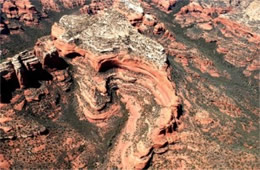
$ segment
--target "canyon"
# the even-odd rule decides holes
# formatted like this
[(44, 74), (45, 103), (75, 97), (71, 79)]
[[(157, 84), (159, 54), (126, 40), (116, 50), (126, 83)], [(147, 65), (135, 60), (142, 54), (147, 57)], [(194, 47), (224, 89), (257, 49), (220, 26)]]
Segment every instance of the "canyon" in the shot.
[[(1, 79), (0, 108), (0, 169), (77, 169), (81, 168), (88, 169), (259, 169), (259, 82), (260, 78), (259, 73), (260, 18), (257, 14), (260, 4), (258, 0), (239, 1), (177, 0), (93, 0), (89, 1), (81, 0), (18, 0), (1, 0), (1, 52), (0, 75)], [(16, 49), (12, 47), (21, 41), (30, 43)], [(33, 35), (38, 26), (44, 32)]]

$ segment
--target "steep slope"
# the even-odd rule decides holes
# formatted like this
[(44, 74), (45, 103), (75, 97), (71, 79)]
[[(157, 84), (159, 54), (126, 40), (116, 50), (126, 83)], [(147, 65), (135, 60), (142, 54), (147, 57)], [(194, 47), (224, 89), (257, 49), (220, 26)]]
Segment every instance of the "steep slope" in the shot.
[[(6, 60), (0, 64), (1, 89), (0, 102), (0, 168), (15, 168), (68, 169), (73, 168), (108, 169), (259, 169), (259, 54), (259, 18), (257, 14), (258, 0), (241, 1), (175, 0), (104, 0), (92, 0), (90, 4), (83, 5), (82, 0), (70, 1), (59, 0), (51, 1), (40, 0), (46, 10), (60, 11), (63, 5), (67, 8), (81, 6), (80, 12), (85, 14), (65, 15), (50, 28), (50, 35), (39, 38), (33, 49), (23, 51)], [(8, 26), (3, 24), (3, 29)]]

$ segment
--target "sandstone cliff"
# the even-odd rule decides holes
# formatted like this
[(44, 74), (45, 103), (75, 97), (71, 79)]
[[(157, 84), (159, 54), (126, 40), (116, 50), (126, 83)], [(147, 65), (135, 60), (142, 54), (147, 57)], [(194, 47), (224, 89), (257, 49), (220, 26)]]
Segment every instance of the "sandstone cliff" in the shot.
[[(258, 123), (259, 113), (259, 54), (259, 35), (257, 9), (258, 1), (214, 1), (201, 0), (185, 1), (107, 0), (92, 0), (89, 5), (81, 0), (70, 1), (60, 0), (47, 1), (41, 0), (44, 11), (35, 9), (37, 14), (48, 11), (62, 12), (64, 6), (68, 9), (78, 7), (77, 14), (62, 16), (59, 21), (52, 25), (50, 35), (39, 38), (32, 49), (21, 52), (1, 62), (0, 67), (1, 88), (0, 103), (0, 168), (73, 169), (85, 168), (92, 169), (231, 169), (258, 169), (259, 129)], [(12, 18), (1, 20), (1, 34), (6, 38), (10, 32), (10, 23), (18, 14), (22, 4), (33, 1), (2, 1), (1, 3), (10, 2), (19, 9), (12, 11), (4, 11)]]

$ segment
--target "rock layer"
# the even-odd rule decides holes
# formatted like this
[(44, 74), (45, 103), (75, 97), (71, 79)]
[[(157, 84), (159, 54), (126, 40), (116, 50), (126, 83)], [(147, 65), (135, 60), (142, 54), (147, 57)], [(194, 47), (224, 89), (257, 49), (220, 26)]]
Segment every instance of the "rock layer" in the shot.
[[(77, 169), (81, 168), (98, 169), (194, 169), (259, 169), (258, 158), (259, 143), (258, 134), (259, 101), (258, 96), (259, 89), (257, 85), (259, 65), (257, 59), (258, 43), (257, 16), (250, 11), (257, 11), (257, 1), (202, 0), (198, 1), (157, 1), (121, 0), (92, 0), (92, 2), (79, 10), (86, 15), (66, 15), (51, 27), (51, 35), (38, 39), (32, 51), (26, 51), (18, 54), (0, 64), (1, 99), (0, 106), (0, 168), (26, 169)], [(83, 1), (45, 1), (45, 10), (61, 10), (64, 5), (69, 8), (82, 5)], [(3, 33), (10, 28), (9, 20), (1, 20), (0, 28)], [(249, 18), (245, 20), (246, 14)]]
[[(104, 121), (114, 114), (102, 111), (110, 101), (110, 97), (108, 91), (114, 88), (129, 112), (129, 118), (124, 128), (118, 138), (119, 138), (110, 154), (109, 166), (117, 166), (124, 169), (131, 168), (144, 168), (151, 157), (153, 153), (153, 149), (164, 147), (167, 142), (172, 142), (167, 140), (167, 136), (172, 134), (166, 129), (172, 129), (173, 124), (176, 120), (179, 102), (174, 90), (174, 85), (167, 79), (166, 64), (166, 55), (162, 46), (154, 41), (140, 34), (125, 20), (124, 16), (111, 9), (92, 17), (90, 16), (66, 16), (62, 17), (59, 23), (54, 25), (52, 29), (52, 37), (54, 40), (54, 44), (58, 50), (60, 55), (66, 57), (77, 57), (82, 56), (82, 59), (74, 59), (72, 63), (76, 65), (84, 62), (91, 68), (85, 68), (81, 65), (75, 76), (78, 77), (79, 92), (77, 94), (78, 102), (81, 103), (79, 111), (83, 112), (86, 118), (90, 121)], [(83, 69), (91, 76), (87, 77), (77, 76)], [(142, 133), (146, 134), (144, 139), (140, 134)], [(97, 29), (101, 26), (107, 29)], [(119, 158), (120, 164), (116, 163)]]
[[(243, 25), (238, 20), (244, 19), (244, 23), (246, 19), (245, 20), (244, 14), (247, 9), (240, 6), (232, 6), (235, 4), (229, 4), (231, 5), (224, 8), (218, 3), (206, 6), (202, 4), (201, 6), (198, 2), (193, 2), (186, 6), (181, 9), (176, 15), (176, 19), (183, 27), (187, 27), (193, 25), (197, 28), (190, 29), (189, 33), (188, 35), (194, 39), (198, 39), (199, 37), (203, 37), (206, 41), (211, 42), (216, 41), (218, 46), (217, 51), (223, 54), (226, 61), (236, 67), (244, 68), (243, 74), (247, 76), (251, 76), (253, 71), (257, 70), (258, 68), (256, 63), (259, 63), (257, 54), (258, 48), (260, 41), (259, 30), (255, 29), (255, 26), (259, 25), (259, 20), (254, 18), (249, 22)], [(235, 42), (236, 46), (232, 46), (234, 45), (230, 41)], [(201, 30), (198, 34), (197, 29)], [(247, 45), (243, 42), (248, 41)], [(255, 3), (255, 1), (251, 1), (250, 3)], [(254, 28), (256, 31), (252, 32)], [(244, 50), (245, 47), (248, 50)], [(219, 31), (221, 33), (216, 33)]]
[(29, 0), (18, 0), (14, 1), (10, 0), (7, 0), (3, 2), (1, 11), (6, 14), (7, 18), (12, 19), (18, 19), (26, 24), (30, 25), (31, 24), (37, 24), (39, 19), (38, 12), (34, 6), (33, 6)]

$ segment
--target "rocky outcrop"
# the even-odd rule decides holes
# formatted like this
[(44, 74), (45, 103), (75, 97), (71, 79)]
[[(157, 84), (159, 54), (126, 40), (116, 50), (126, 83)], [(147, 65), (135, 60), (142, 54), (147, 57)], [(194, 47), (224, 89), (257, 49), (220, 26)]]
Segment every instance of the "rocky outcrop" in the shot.
[(153, 0), (151, 1), (164, 11), (167, 12), (169, 12), (174, 5), (175, 5), (177, 1), (175, 0)]
[(154, 15), (150, 13), (149, 12), (145, 13), (142, 7), (143, 6), (150, 8), (150, 5), (144, 2), (140, 3), (139, 1), (133, 0), (128, 0), (124, 1), (115, 1), (114, 4), (114, 8), (116, 9), (122, 14), (127, 17), (131, 24), (135, 27), (136, 27), (139, 32), (143, 34), (149, 33), (149, 32), (152, 28), (153, 30), (154, 35), (160, 35), (164, 33), (165, 33), (165, 26), (163, 23), (159, 23), (155, 15)]
[(76, 7), (85, 5), (85, 0), (40, 0), (40, 1), (43, 6), (43, 10), (50, 10), (58, 12), (62, 11), (61, 10), (61, 8), (65, 8), (69, 9), (74, 8)]
[[(30, 166), (33, 166), (35, 159), (44, 162), (50, 153), (45, 152), (44, 156), (40, 153), (45, 147), (48, 143), (46, 137), (50, 130), (44, 125), (38, 122), (43, 116), (45, 120), (55, 121), (60, 117), (61, 109), (60, 102), (64, 103), (68, 100), (66, 95), (60, 95), (60, 93), (70, 90), (72, 81), (68, 66), (66, 62), (57, 56), (58, 53), (54, 51), (55, 47), (51, 46), (50, 37), (43, 37), (37, 44), (34, 51), (24, 51), (5, 61), (0, 64), (1, 91), (0, 96), (0, 141), (1, 153), (5, 156), (0, 158), (1, 159), (0, 168), (6, 168), (10, 166), (16, 166), (15, 161), (10, 156), (14, 150), (19, 156), (20, 161), (25, 160), (29, 161)], [(23, 149), (29, 146), (32, 146), (32, 152), (34, 155), (32, 161)], [(25, 145), (22, 147), (12, 147), (15, 145)], [(42, 49), (42, 53), (38, 51)], [(5, 148), (10, 148), (7, 150), (3, 149)], [(52, 147), (59, 148), (58, 146)], [(27, 163), (22, 165), (26, 166)]]
[[(259, 146), (259, 140), (257, 134), (259, 130), (257, 119), (259, 115), (258, 98), (259, 62), (257, 58), (258, 36), (254, 30), (258, 22), (240, 23), (242, 16), (238, 19), (236, 10), (246, 8), (254, 10), (252, 1), (202, 0), (198, 1), (179, 1), (168, 10), (161, 5), (160, 9), (152, 7), (155, 3), (133, 0), (107, 1), (93, 0), (91, 4), (85, 6), (80, 10), (85, 15), (66, 15), (51, 27), (51, 35), (38, 39), (33, 50), (20, 53), (0, 64), (1, 91), (0, 102), (0, 168), (27, 169), (82, 169), (86, 168), (93, 169), (204, 169), (258, 169), (258, 156), (256, 151)], [(61, 10), (62, 1), (44, 1), (54, 8), (53, 3), (57, 4), (57, 9)], [(247, 10), (250, 20), (257, 21), (256, 16)], [(172, 14), (181, 8), (177, 15)], [(7, 19), (3, 22), (9, 27)], [(153, 1), (159, 3), (167, 1)], [(68, 7), (74, 4), (67, 3)]]
[[(57, 81), (57, 85), (59, 86), (65, 91), (69, 90), (71, 85), (71, 77), (66, 69), (68, 66), (66, 62), (58, 56), (58, 52), (53, 50), (56, 48), (52, 47), (51, 49), (47, 49), (46, 45), (43, 50), (43, 46), (50, 42), (46, 41), (44, 45), (39, 43), (37, 43), (35, 48), (35, 52), (38, 56), (37, 57), (34, 55), (34, 51), (25, 51), (18, 54), (13, 57), (9, 60), (0, 64), (1, 66), (1, 80), (1, 85), (2, 91), (4, 91), (1, 95), (1, 99), (3, 102), (7, 102), (11, 100), (11, 94), (17, 87), (22, 89), (34, 87), (39, 85), (39, 81), (44, 80), (49, 80), (53, 79)], [(41, 53), (38, 52), (41, 44)], [(46, 72), (47, 69), (50, 72)], [(41, 60), (40, 62), (39, 57)]]
[(42, 64), (44, 69), (48, 70), (48, 71), (52, 76), (54, 81), (56, 81), (57, 85), (64, 91), (69, 91), (72, 84), (72, 80), (71, 76), (68, 71), (68, 65), (66, 61), (59, 56), (58, 52), (53, 43), (50, 36), (46, 36), (39, 39), (36, 43), (34, 49), (35, 54), (40, 60)]
[(1, 17), (0, 22), (0, 33), (3, 34), (7, 35), (11, 32), (10, 31), (8, 28), (7, 24), (5, 22), (3, 17)]
[(88, 5), (84, 5), (81, 9), (80, 7), (80, 12), (83, 14), (96, 14), (100, 11), (104, 10), (104, 9), (112, 6), (113, 5), (113, 1), (111, 0), (101, 1), (103, 0), (92, 0), (90, 4)]
[[(84, 0), (0, 0), (1, 12), (0, 30), (1, 34), (0, 37), (1, 41), (0, 42), (2, 50), (5, 52), (1, 54), (1, 58), (10, 57), (21, 51), (19, 47), (24, 50), (28, 47), (29, 43), (31, 47), (34, 45), (29, 42), (34, 42), (42, 36), (49, 34), (47, 30), (50, 28), (54, 21), (57, 21), (63, 14), (70, 13), (77, 10), (90, 2)], [(95, 5), (90, 6), (94, 11), (100, 4)], [(17, 39), (21, 41), (24, 41), (28, 43), (18, 43)], [(10, 50), (12, 44), (15, 44), (16, 48), (12, 48), (12, 50)], [(106, 4), (107, 2), (102, 1), (102, 4)], [(42, 31), (38, 31), (39, 28)], [(51, 14), (51, 16), (48, 15)]]
[[(251, 31), (257, 24), (257, 22), (246, 27), (246, 22), (239, 23), (240, 18), (236, 16), (236, 12), (243, 13), (243, 9), (239, 10), (224, 4), (232, 1), (216, 1), (199, 1), (199, 3), (194, 3), (194, 1), (183, 7), (181, 11), (173, 18), (171, 14), (151, 9), (149, 12), (154, 14), (159, 21), (165, 21), (165, 33), (157, 39), (164, 46), (166, 51), (169, 55), (169, 63), (173, 66), (170, 70), (172, 79), (175, 83), (178, 96), (183, 100), (184, 115), (182, 118), (182, 126), (178, 126), (178, 131), (175, 136), (175, 144), (169, 146), (168, 151), (162, 154), (154, 154), (150, 164), (150, 169), (208, 169), (217, 167), (228, 159), (234, 161), (225, 165), (231, 168), (258, 167), (253, 163), (257, 156), (250, 153), (257, 144), (248, 145), (249, 140), (241, 140), (249, 137), (252, 139), (257, 140), (254, 136), (248, 135), (257, 129), (257, 122), (253, 120), (258, 111), (256, 102), (258, 82), (253, 80), (254, 70), (248, 78), (241, 74), (244, 69), (249, 67), (235, 68), (246, 60), (248, 61), (256, 56), (255, 43), (250, 42), (248, 37), (246, 46), (240, 36), (247, 36), (241, 32), (250, 32), (252, 37), (257, 37), (256, 31)], [(231, 60), (238, 63), (232, 65), (225, 62), (227, 55), (218, 54), (218, 50), (228, 53), (234, 53)], [(241, 141), (241, 147), (245, 149), (242, 155), (229, 147), (235, 147)], [(226, 30), (230, 37), (222, 38), (222, 29)], [(237, 5), (237, 9), (246, 4), (251, 2), (240, 1), (241, 5)], [(247, 126), (239, 121), (242, 119), (251, 124)], [(248, 64), (254, 65), (255, 70), (257, 64), (251, 60)], [(178, 16), (183, 10), (181, 22)], [(212, 154), (218, 158), (210, 159)], [(216, 156), (215, 152), (219, 152), (221, 156)], [(227, 23), (221, 22), (224, 18)], [(220, 44), (224, 45), (220, 50)], [(218, 151), (214, 150), (217, 148), (221, 149)], [(212, 16), (210, 11), (214, 11)], [(173, 19), (169, 22), (165, 20)], [(233, 24), (233, 29), (229, 26)], [(243, 125), (243, 130), (239, 127)], [(213, 20), (219, 20), (217, 23)], [(202, 164), (201, 160), (205, 160)], [(195, 130), (197, 127), (199, 131)]]
[(3, 2), (2, 6), (2, 12), (6, 14), (7, 18), (12, 19), (18, 19), (28, 25), (35, 24), (37, 24), (39, 21), (39, 17), (38, 12), (34, 6), (33, 6), (29, 0), (17, 0), (15, 1), (11, 0), (7, 0)]
[(166, 28), (165, 29), (165, 25), (162, 23), (157, 24), (154, 28), (153, 32), (156, 36), (157, 35), (164, 33)]
[[(260, 37), (257, 33), (252, 31), (257, 24), (248, 24), (250, 23), (244, 25), (240, 23), (241, 18), (244, 13), (247, 10), (241, 6), (236, 6), (232, 3), (224, 8), (217, 3), (212, 3), (211, 6), (207, 6), (194, 2), (188, 5), (183, 7), (180, 12), (176, 14), (176, 20), (184, 27), (195, 25), (196, 29), (200, 29), (202, 31), (199, 33), (194, 29), (190, 29), (188, 35), (194, 39), (202, 37), (209, 42), (216, 41), (218, 46), (217, 51), (223, 54), (226, 61), (236, 67), (244, 67), (243, 73), (248, 77), (252, 75), (252, 71), (248, 70), (253, 63), (257, 63), (257, 58), (255, 54), (257, 53), (257, 47), (260, 41)], [(221, 36), (214, 31), (213, 29), (218, 30), (221, 34)], [(248, 43), (247, 47), (244, 42), (245, 38)], [(235, 42), (236, 46), (233, 46), (231, 42)], [(248, 50), (242, 50), (246, 47)]]
[(14, 56), (11, 61), (6, 61), (8, 62), (1, 63), (1, 77), (2, 77), (7, 81), (17, 79), (19, 84), (20, 89), (21, 88), (24, 88), (28, 86), (29, 80), (28, 81), (29, 72), (33, 72), (38, 70), (39, 68), (40, 70), (40, 63), (38, 59), (38, 58), (35, 57), (32, 52), (25, 51)]
[[(58, 50), (60, 55), (66, 57), (74, 56), (72, 63), (78, 66), (75, 76), (79, 87), (76, 94), (80, 106), (78, 112), (82, 112), (89, 121), (98, 123), (107, 121), (113, 114), (113, 106), (109, 112), (108, 104), (111, 100), (110, 91), (116, 88), (117, 95), (121, 96), (121, 101), (125, 104), (129, 114), (129, 118), (109, 156), (109, 167), (117, 166), (124, 169), (131, 168), (144, 168), (151, 157), (154, 149), (164, 147), (167, 142), (173, 142), (168, 140), (171, 135), (171, 130), (177, 115), (179, 102), (174, 90), (174, 85), (167, 79), (166, 64), (166, 55), (162, 46), (154, 41), (140, 34), (116, 11), (111, 9), (98, 16), (66, 16), (62, 17), (59, 23), (54, 25), (52, 29), (52, 37), (54, 40), (54, 44)], [(106, 30), (97, 29), (102, 25)], [(85, 74), (91, 75), (86, 77), (81, 76)], [(84, 66), (89, 64), (89, 68)], [(146, 134), (143, 138), (141, 134)], [(87, 63), (83, 65), (79, 63)]]
[(51, 39), (50, 36), (39, 38), (34, 47), (34, 49), (35, 55), (39, 58), (43, 66), (43, 68), (48, 69), (52, 69), (52, 71), (56, 71), (54, 70), (65, 68), (65, 62), (66, 61), (62, 62), (62, 59), (59, 57), (57, 49), (55, 48)]
[(71, 0), (73, 1), (69, 0), (60, 0), (60, 1), (63, 5), (65, 8), (73, 8), (77, 6), (83, 6), (85, 4), (85, 0)]
[(55, 0), (40, 0), (41, 4), (43, 5), (43, 9), (46, 10), (51, 10), (59, 12), (60, 10), (59, 6)]
[[(8, 37), (12, 34), (21, 34), (23, 31), (22, 25), (24, 24), (31, 27), (38, 25), (41, 17), (41, 15), (30, 1), (31, 0), (4, 0), (0, 2), (1, 8), (1, 13), (0, 30), (1, 34), (0, 37), (1, 41), (0, 44), (3, 46), (6, 42), (13, 41)], [(7, 48), (3, 50), (8, 53), (8, 52)]]
[(142, 21), (144, 13), (144, 11), (142, 7), (141, 8), (141, 3), (137, 0), (127, 0), (123, 1), (119, 0), (115, 0), (113, 4), (113, 7), (118, 10), (121, 14), (125, 15), (131, 23), (133, 25), (139, 25)]

